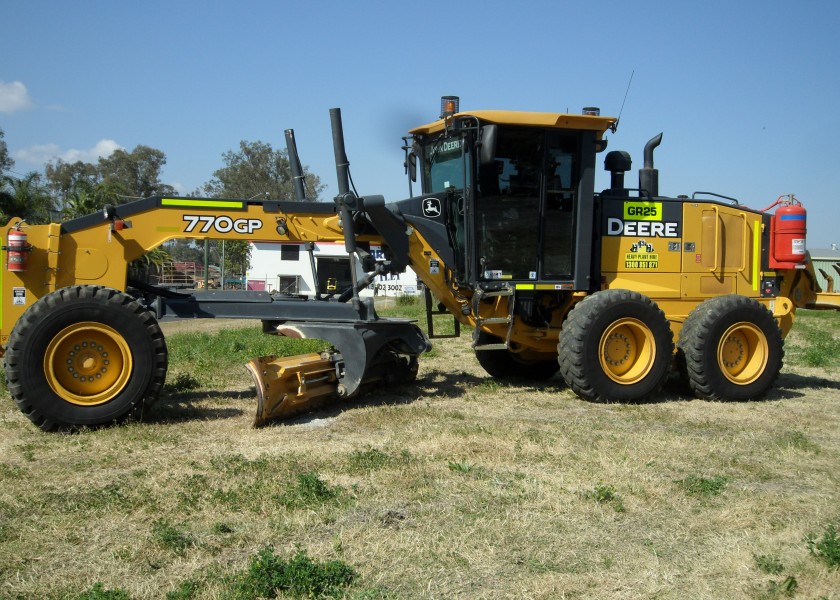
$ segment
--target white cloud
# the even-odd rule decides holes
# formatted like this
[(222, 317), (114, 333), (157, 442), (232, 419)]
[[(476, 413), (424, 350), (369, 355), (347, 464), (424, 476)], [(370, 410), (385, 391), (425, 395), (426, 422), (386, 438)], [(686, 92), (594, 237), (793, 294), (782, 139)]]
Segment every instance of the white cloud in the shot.
[(96, 143), (94, 147), (88, 150), (69, 149), (60, 156), (64, 161), (69, 162), (83, 161), (84, 162), (94, 162), (100, 157), (108, 157), (115, 151), (119, 149), (125, 149), (112, 139), (102, 139)]
[(22, 82), (18, 81), (7, 83), (0, 79), (0, 113), (6, 113), (8, 114), (33, 107), (34, 103), (29, 96), (26, 87)]
[(60, 159), (65, 162), (72, 163), (79, 161), (91, 163), (96, 163), (99, 157), (109, 157), (114, 151), (124, 148), (112, 139), (102, 139), (91, 148), (86, 150), (74, 149), (63, 150), (56, 144), (35, 145), (25, 149), (19, 150), (13, 153), (13, 159), (36, 165), (42, 165), (50, 160)]

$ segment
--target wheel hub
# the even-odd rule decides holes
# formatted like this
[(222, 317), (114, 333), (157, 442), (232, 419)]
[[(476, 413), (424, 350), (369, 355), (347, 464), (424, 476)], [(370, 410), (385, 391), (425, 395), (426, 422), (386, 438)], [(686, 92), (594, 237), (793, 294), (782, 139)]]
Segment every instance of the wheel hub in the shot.
[(746, 354), (745, 341), (742, 334), (732, 334), (724, 340), (724, 346), (722, 354), (722, 359), (727, 369), (734, 369), (742, 362)]
[(740, 385), (746, 385), (752, 383), (764, 372), (769, 356), (769, 347), (764, 333), (754, 323), (742, 322), (730, 326), (721, 338), (718, 348), (718, 364), (722, 373), (730, 382)]
[(623, 333), (613, 333), (608, 337), (605, 352), (605, 359), (607, 363), (613, 366), (619, 366), (624, 364), (631, 357), (631, 353), (634, 351), (635, 341), (631, 342), (627, 335)]
[(130, 377), (132, 365), (132, 356), (126, 340), (114, 329), (100, 323), (84, 322), (69, 326), (57, 334), (49, 344), (45, 353), (44, 364), (48, 382), (53, 391), (68, 402), (84, 405), (95, 405), (109, 401), (120, 393)]
[(625, 385), (630, 385), (643, 379), (650, 371), (653, 365), (656, 354), (655, 342), (650, 328), (641, 321), (633, 318), (624, 318), (613, 323), (602, 335), (599, 354), (602, 369), (609, 378), (618, 383)]

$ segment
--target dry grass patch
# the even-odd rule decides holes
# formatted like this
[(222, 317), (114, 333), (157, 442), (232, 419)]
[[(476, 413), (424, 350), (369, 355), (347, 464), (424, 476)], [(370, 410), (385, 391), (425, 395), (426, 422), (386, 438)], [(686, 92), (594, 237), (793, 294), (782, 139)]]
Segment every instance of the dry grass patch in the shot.
[[(423, 359), (417, 385), (376, 391), (359, 401), (258, 430), (249, 428), (254, 400), (238, 354), (261, 342), (247, 334), (219, 339), (206, 331), (202, 343), (224, 348), (211, 369), (179, 357), (178, 344), (195, 345), (195, 338), (170, 334), (175, 384), (144, 422), (72, 435), (45, 434), (32, 427), (4, 394), (0, 408), (0, 597), (77, 598), (110, 591), (140, 598), (237, 598), (294, 566), (320, 580), (332, 571), (354, 575), (321, 596), (357, 598), (784, 598), (840, 598), (840, 570), (833, 561), (840, 521), (840, 413), (838, 359), (827, 367), (808, 366), (794, 357), (765, 402), (717, 403), (693, 400), (675, 387), (646, 405), (601, 405), (582, 402), (559, 382), (490, 381), (475, 361), (467, 339), (436, 341), (436, 355)], [(792, 344), (808, 343), (805, 330)]]

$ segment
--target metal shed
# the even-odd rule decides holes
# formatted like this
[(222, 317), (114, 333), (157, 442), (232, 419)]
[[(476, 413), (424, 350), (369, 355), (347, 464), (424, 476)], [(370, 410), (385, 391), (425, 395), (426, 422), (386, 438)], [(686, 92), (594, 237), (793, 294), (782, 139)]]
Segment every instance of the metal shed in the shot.
[(823, 291), (840, 291), (840, 251), (836, 244), (832, 244), (832, 248), (826, 249), (811, 249), (809, 251), (819, 285)]

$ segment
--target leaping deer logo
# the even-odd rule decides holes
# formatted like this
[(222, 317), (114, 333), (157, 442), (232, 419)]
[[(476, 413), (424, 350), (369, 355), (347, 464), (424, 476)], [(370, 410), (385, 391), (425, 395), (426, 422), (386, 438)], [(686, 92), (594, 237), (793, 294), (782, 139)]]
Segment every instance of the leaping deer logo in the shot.
[(423, 203), (423, 212), (424, 216), (429, 217), (437, 217), (441, 215), (441, 209), (440, 200), (436, 198), (426, 198)]

